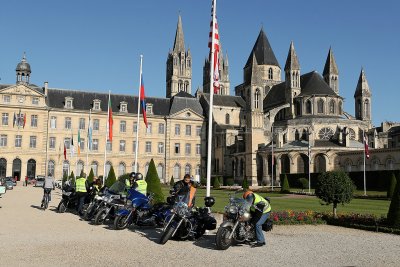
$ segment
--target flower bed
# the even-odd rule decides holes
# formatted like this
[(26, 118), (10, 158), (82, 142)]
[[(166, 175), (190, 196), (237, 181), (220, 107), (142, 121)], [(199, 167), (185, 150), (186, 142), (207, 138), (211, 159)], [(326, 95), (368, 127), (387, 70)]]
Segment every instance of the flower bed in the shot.
[(284, 225), (305, 224), (324, 224), (325, 222), (322, 218), (321, 214), (313, 211), (302, 211), (298, 212), (298, 211), (287, 210), (285, 211), (281, 211), (271, 212), (271, 218), (276, 225)]

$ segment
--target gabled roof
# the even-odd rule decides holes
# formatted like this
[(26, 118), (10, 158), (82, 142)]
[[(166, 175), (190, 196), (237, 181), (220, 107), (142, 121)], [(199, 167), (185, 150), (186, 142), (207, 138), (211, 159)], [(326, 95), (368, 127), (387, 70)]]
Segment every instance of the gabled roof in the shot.
[[(239, 96), (221, 95), (214, 95), (213, 98), (213, 105), (216, 106), (234, 107), (245, 108), (246, 103), (245, 102), (243, 98)], [(203, 93), (205, 94), (203, 94), (205, 99), (209, 104), (210, 94)]]
[(171, 115), (181, 111), (184, 109), (188, 108), (192, 110), (199, 115), (203, 116), (203, 109), (198, 99), (193, 97), (192, 98), (186, 97), (180, 97), (176, 95), (174, 97), (169, 100), (171, 101), (169, 113)]
[(301, 92), (298, 96), (313, 95), (321, 95), (338, 96), (329, 86), (324, 80), (316, 71), (313, 71), (303, 75), (302, 74), (300, 78)]
[(272, 65), (280, 67), (280, 66), (276, 58), (269, 42), (263, 30), (262, 28), (252, 50), (245, 66), (245, 68), (253, 64), (253, 54), (254, 54), (258, 65)]

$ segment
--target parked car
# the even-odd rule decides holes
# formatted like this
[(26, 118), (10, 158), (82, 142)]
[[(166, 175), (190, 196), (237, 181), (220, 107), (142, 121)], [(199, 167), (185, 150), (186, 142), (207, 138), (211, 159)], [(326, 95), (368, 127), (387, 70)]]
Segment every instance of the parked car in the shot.
[(5, 184), (7, 190), (12, 190), (13, 188), (13, 182), (11, 180), (7, 180)]
[(16, 186), (17, 184), (17, 182), (13, 177), (9, 176), (7, 177), (6, 178), (6, 182), (8, 180), (12, 182), (13, 186)]
[(45, 179), (45, 177), (43, 176), (39, 176), (39, 174), (36, 178), (36, 181), (34, 186), (37, 187), (43, 187)]

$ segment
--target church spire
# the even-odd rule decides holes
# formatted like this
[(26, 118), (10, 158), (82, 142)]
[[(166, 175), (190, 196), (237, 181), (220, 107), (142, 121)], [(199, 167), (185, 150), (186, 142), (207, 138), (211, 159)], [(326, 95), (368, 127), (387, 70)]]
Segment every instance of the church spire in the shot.
[(293, 42), (292, 40), (290, 46), (289, 50), (288, 55), (285, 66), (284, 70), (286, 71), (291, 70), (298, 70), (300, 69), (300, 65), (296, 53)]
[(178, 53), (181, 52), (185, 52), (184, 36), (183, 31), (181, 15), (179, 14), (177, 26), (175, 38), (174, 44), (173, 51)]
[(361, 70), (354, 96), (355, 100), (355, 114), (357, 119), (367, 121), (371, 121), (371, 94), (367, 79), (363, 67)]
[(331, 48), (330, 46), (329, 50), (325, 65), (324, 67), (323, 74), (324, 79), (329, 86), (335, 91), (335, 93), (339, 94), (339, 89), (338, 78), (339, 74), (337, 65)]

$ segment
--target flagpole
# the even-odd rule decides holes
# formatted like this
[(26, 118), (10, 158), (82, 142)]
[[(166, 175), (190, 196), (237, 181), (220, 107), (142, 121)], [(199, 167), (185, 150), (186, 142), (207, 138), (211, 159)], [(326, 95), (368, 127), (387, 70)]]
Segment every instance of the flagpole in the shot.
[(272, 144), (271, 148), (272, 152), (271, 167), (271, 183), (272, 187), (271, 188), (273, 192), (274, 190), (274, 179), (273, 181), (274, 175), (274, 127), (272, 123)]
[(138, 150), (138, 144), (139, 130), (140, 120), (139, 122), (140, 114), (140, 100), (141, 96), (142, 76), (142, 67), (143, 55), (140, 55), (140, 68), (139, 87), (138, 101), (137, 118), (137, 123), (136, 128), (137, 126), (136, 133), (136, 139), (135, 152), (134, 171), (136, 174), (137, 170), (137, 166)]
[(366, 142), (364, 130), (363, 128), (363, 141), (364, 147), (363, 152), (364, 150), (363, 155), (363, 174), (364, 190), (364, 196), (368, 195), (366, 193), (366, 150), (365, 148), (366, 144), (365, 144)]
[(211, 51), (210, 55), (211, 59), (210, 64), (210, 102), (209, 109), (208, 132), (208, 138), (207, 161), (207, 177), (206, 196), (210, 196), (211, 173), (211, 164), (212, 142), (212, 134), (213, 112), (213, 105), (214, 83), (214, 62), (215, 38), (214, 34), (215, 30), (216, 8), (216, 0), (213, 0), (213, 8), (212, 21), (211, 44)]
[(88, 154), (89, 154), (90, 144), (90, 130), (91, 124), (90, 126), (91, 122), (91, 108), (89, 111), (89, 117), (88, 128), (87, 143), (86, 160), (86, 165), (87, 171), (89, 171)]
[(105, 137), (105, 142), (104, 159), (103, 176), (103, 185), (105, 185), (106, 169), (107, 151), (107, 144), (108, 136), (107, 136), (109, 133), (111, 125), (109, 125), (109, 118), (110, 108), (111, 108), (109, 104), (110, 100), (110, 89), (109, 91), (109, 97), (107, 105), (108, 106), (107, 119), (107, 129)]

